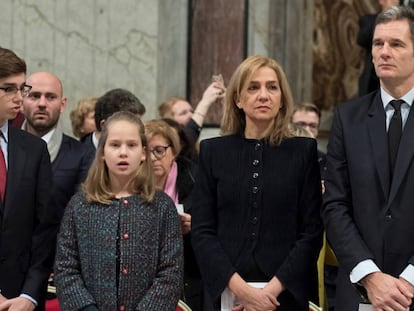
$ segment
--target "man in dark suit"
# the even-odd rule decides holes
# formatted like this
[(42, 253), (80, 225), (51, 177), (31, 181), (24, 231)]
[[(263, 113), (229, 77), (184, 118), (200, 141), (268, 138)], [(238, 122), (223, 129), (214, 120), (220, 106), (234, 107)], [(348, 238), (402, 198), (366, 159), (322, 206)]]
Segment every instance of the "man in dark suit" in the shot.
[(75, 139), (64, 134), (59, 125), (59, 119), (65, 108), (67, 103), (67, 99), (63, 94), (63, 89), (62, 84), (58, 77), (48, 72), (35, 72), (27, 78), (27, 83), (33, 87), (27, 96), (23, 99), (23, 110), (26, 120), (23, 125), (23, 129), (36, 136), (40, 137), (46, 142), (51, 159), (53, 176), (54, 183), (52, 187), (51, 204), (55, 205), (56, 213), (56, 221), (60, 222), (66, 205), (72, 196), (77, 190), (86, 177), (90, 165), (94, 156), (94, 150), (83, 144)]
[[(414, 11), (405, 7), (392, 7), (378, 15), (374, 32), (372, 54), (377, 75), (381, 83), (381, 89), (363, 97), (341, 105), (336, 109), (328, 149), (327, 159), (326, 189), (322, 212), (328, 238), (339, 260), (340, 266), (337, 286), (336, 311), (355, 311), (364, 301), (363, 296), (368, 299), (374, 310), (413, 310), (412, 301), (414, 290), (414, 145), (414, 113), (410, 112), (414, 98)], [(397, 132), (402, 133), (399, 139)]]
[[(316, 140), (319, 134), (319, 130), (321, 114), (320, 110), (315, 104), (308, 102), (303, 103), (295, 106), (291, 117), (291, 121), (293, 125), (308, 130)], [(326, 154), (318, 149), (318, 161), (322, 180), (324, 180), (324, 176), (326, 169)]]
[(0, 310), (44, 310), (44, 302), (48, 277), (52, 269), (52, 257), (55, 241), (56, 225), (51, 217), (53, 213), (49, 204), (49, 192), (52, 182), (52, 175), (49, 155), (45, 143), (41, 140), (19, 129), (9, 126), (8, 121), (15, 118), (20, 108), (24, 96), (28, 94), (31, 87), (25, 84), (26, 63), (13, 52), (7, 49), (0, 48), (0, 126), (2, 133), (0, 138), (1, 156), (5, 161), (7, 174), (2, 168), (2, 178), (6, 177), (6, 184), (4, 196), (0, 203)]

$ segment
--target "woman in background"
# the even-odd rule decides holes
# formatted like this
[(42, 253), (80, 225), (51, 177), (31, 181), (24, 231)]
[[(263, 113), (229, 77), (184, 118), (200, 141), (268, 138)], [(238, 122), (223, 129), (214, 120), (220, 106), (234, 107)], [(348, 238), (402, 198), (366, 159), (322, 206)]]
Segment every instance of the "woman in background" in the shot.
[(202, 290), (200, 273), (196, 262), (191, 244), (191, 216), (193, 203), (190, 197), (196, 177), (197, 171), (197, 167), (195, 163), (184, 156), (180, 155), (181, 145), (179, 136), (177, 130), (169, 125), (165, 120), (152, 120), (145, 123), (145, 129), (148, 141), (148, 147), (151, 154), (151, 158), (155, 181), (156, 188), (162, 190), (170, 196), (176, 204), (180, 210), (181, 228), (184, 240), (184, 295), (183, 300), (190, 306), (193, 311), (202, 310), (201, 301)]
[(158, 109), (161, 118), (167, 118), (172, 119), (184, 126), (187, 134), (193, 144), (197, 142), (204, 123), (204, 120), (212, 104), (219, 100), (223, 99), (225, 95), (225, 89), (222, 77), (219, 74), (220, 79), (211, 83), (204, 92), (202, 98), (194, 110), (190, 103), (182, 97), (171, 97), (161, 104)]
[(84, 137), (89, 134), (96, 130), (95, 120), (94, 115), (95, 117), (95, 106), (98, 99), (97, 97), (86, 97), (81, 99), (77, 102), (76, 107), (71, 111), (70, 116), (73, 132), (76, 137), (83, 141)]

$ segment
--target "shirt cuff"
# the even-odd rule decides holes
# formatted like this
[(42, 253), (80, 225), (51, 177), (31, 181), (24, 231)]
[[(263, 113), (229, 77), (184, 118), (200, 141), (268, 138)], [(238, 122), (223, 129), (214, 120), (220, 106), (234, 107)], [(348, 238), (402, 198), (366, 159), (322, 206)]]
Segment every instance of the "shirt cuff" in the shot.
[(21, 297), (25, 298), (29, 300), (37, 307), (38, 305), (37, 301), (30, 296), (26, 294), (22, 293), (21, 295), (20, 293), (20, 297)]
[(380, 270), (373, 260), (369, 259), (367, 259), (357, 264), (353, 269), (350, 274), (350, 279), (352, 283), (357, 283), (366, 276), (371, 273), (376, 272), (380, 272)]
[(403, 271), (400, 275), (400, 277), (404, 279), (410, 283), (410, 284), (414, 286), (414, 266), (411, 264), (409, 264)]

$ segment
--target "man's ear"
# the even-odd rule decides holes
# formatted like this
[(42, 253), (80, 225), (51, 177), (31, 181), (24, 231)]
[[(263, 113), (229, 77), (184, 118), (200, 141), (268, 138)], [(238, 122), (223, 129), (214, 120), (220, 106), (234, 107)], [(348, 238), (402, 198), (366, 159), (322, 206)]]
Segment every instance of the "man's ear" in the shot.
[(67, 97), (62, 97), (61, 102), (61, 107), (60, 112), (63, 113), (66, 108), (67, 102)]

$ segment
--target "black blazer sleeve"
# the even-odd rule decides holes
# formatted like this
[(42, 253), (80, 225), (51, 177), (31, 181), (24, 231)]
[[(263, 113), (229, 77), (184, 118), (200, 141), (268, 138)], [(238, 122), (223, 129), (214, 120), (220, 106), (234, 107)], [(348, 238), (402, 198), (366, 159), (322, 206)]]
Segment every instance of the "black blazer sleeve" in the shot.
[[(350, 167), (347, 158), (347, 151), (345, 145), (344, 123), (343, 118), (347, 118), (347, 122), (353, 117), (337, 108), (335, 112), (328, 145), (327, 164), (326, 190), (324, 197), (322, 212), (322, 216), (327, 233), (328, 239), (342, 265), (348, 273), (360, 262), (366, 259), (372, 259), (373, 255), (370, 251), (362, 238), (358, 229), (354, 221), (352, 195), (349, 171)], [(362, 149), (354, 152), (365, 152)], [(351, 135), (358, 135), (358, 133), (354, 133)]]
[(199, 173), (192, 194), (193, 198), (193, 202), (197, 202), (192, 211), (192, 224), (191, 237), (196, 256), (201, 272), (203, 281), (209, 289), (213, 299), (217, 300), (226, 286), (229, 279), (236, 271), (226, 253), (222, 247), (218, 238), (217, 225), (217, 213), (216, 209), (217, 203), (216, 182), (213, 177), (211, 169), (212, 161), (212, 149), (203, 141), (200, 146), (200, 152)]

